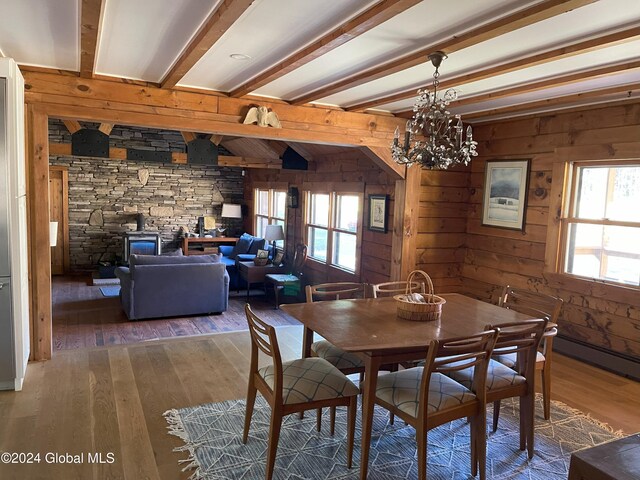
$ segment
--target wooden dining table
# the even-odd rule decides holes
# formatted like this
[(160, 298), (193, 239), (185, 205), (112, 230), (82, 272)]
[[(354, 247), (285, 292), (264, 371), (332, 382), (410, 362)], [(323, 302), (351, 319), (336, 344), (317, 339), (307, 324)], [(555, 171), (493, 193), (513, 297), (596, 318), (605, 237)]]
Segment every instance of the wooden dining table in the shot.
[(441, 294), (447, 300), (443, 306), (441, 318), (437, 321), (415, 322), (396, 318), (396, 301), (392, 298), (381, 298), (323, 301), (310, 303), (281, 305), (281, 309), (304, 324), (303, 345), (303, 357), (310, 357), (315, 332), (334, 345), (346, 351), (361, 355), (365, 365), (365, 378), (363, 392), (360, 479), (366, 479), (368, 470), (370, 442), (378, 372), (381, 366), (390, 364), (425, 359), (430, 341), (469, 336), (485, 329), (487, 325), (498, 326), (505, 323), (529, 319), (530, 316), (457, 294)]

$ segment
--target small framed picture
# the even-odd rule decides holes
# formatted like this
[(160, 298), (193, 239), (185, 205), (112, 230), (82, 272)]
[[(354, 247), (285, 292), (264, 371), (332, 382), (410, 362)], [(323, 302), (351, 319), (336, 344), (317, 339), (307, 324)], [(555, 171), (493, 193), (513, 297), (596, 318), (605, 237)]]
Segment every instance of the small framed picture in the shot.
[(387, 213), (388, 195), (369, 195), (369, 219), (368, 228), (369, 230), (383, 233), (387, 233)]
[(274, 257), (272, 262), (274, 266), (278, 266), (281, 265), (284, 257), (284, 252), (278, 250)]
[(486, 166), (483, 199), (482, 225), (499, 227), (517, 230), (524, 230), (528, 187), (530, 172), (530, 159), (521, 160), (490, 160), (486, 162)]
[(256, 258), (261, 259), (268, 259), (269, 255), (269, 251), (267, 250), (265, 250), (259, 249), (256, 254)]

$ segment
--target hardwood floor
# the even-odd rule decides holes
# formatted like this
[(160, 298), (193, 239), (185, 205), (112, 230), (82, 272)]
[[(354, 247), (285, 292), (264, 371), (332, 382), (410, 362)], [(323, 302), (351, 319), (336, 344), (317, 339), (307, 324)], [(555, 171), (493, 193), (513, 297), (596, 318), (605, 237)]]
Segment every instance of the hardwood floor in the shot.
[[(106, 345), (129, 344), (155, 339), (245, 330), (247, 326), (243, 310), (246, 299), (243, 291), (229, 299), (229, 310), (219, 315), (210, 315), (133, 321), (129, 321), (121, 308), (119, 298), (103, 296), (98, 286), (91, 286), (89, 277), (77, 276), (55, 277), (52, 286), (53, 318), (53, 337), (54, 351)], [(250, 298), (251, 307), (274, 326), (299, 325), (299, 323), (279, 310), (273, 309), (273, 298), (266, 299), (258, 289)]]
[[(23, 392), (0, 392), (0, 452), (69, 453), (75, 455), (85, 452), (84, 464), (58, 464), (0, 465), (0, 479), (28, 479), (187, 479), (191, 473), (182, 471), (179, 462), (188, 455), (171, 451), (182, 443), (177, 437), (167, 434), (167, 425), (161, 413), (169, 409), (244, 397), (248, 372), (249, 352), (248, 331), (187, 338), (175, 338), (135, 344), (56, 351), (51, 361), (29, 364)], [(640, 384), (556, 354), (554, 362), (552, 397), (590, 414), (629, 434), (640, 431)], [(300, 357), (302, 327), (290, 326), (277, 329), (283, 360)], [(87, 464), (87, 452), (115, 453), (114, 464)]]

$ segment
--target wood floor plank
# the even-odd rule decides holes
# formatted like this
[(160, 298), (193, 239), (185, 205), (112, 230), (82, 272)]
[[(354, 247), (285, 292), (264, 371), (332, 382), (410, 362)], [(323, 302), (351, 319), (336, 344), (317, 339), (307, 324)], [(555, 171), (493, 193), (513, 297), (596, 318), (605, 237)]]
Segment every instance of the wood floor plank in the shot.
[(126, 479), (136, 480), (155, 479), (160, 478), (148, 432), (138, 390), (129, 356), (128, 348), (124, 347), (109, 350), (109, 358), (112, 374), (114, 394), (118, 419), (120, 441), (122, 445), (122, 466)]

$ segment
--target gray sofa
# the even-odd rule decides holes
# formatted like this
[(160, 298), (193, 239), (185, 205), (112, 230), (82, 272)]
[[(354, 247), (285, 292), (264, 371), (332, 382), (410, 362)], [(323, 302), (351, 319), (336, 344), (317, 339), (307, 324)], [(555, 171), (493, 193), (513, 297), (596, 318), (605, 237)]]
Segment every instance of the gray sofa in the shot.
[(120, 298), (123, 309), (130, 320), (226, 312), (228, 305), (229, 277), (224, 264), (219, 262), (219, 256), (163, 256), (131, 255), (128, 267), (119, 267), (115, 272), (121, 283)]

